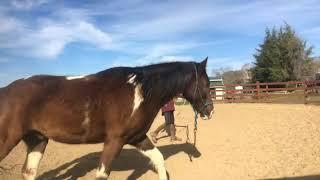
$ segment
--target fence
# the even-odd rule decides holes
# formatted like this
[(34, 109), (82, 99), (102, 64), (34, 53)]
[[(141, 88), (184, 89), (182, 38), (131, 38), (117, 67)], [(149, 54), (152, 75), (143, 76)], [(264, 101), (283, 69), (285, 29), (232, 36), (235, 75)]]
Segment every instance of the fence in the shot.
[(278, 82), (262, 83), (258, 82), (250, 84), (227, 84), (221, 87), (221, 86), (217, 87), (213, 86), (210, 88), (212, 96), (216, 101), (225, 102), (259, 102), (263, 101), (268, 102), (283, 102), (287, 101), (291, 102), (307, 103), (320, 102), (320, 80), (315, 81), (300, 81)]

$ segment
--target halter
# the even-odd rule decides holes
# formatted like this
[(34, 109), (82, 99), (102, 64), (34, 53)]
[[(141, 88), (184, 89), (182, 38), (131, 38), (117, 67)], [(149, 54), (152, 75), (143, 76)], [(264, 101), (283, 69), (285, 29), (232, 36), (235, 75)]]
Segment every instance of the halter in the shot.
[[(198, 73), (197, 68), (195, 62), (194, 65), (196, 79), (196, 83), (194, 92), (193, 96), (196, 97), (197, 91), (201, 100), (202, 106), (199, 111), (202, 112), (203, 112), (203, 110), (209, 105), (210, 105), (214, 104), (210, 101), (204, 101), (204, 100), (201, 95), (200, 92), (198, 85)], [(198, 113), (195, 109), (193, 110)]]
[[(196, 97), (197, 91), (199, 95), (201, 100), (202, 106), (199, 111), (202, 112), (203, 112), (203, 111), (208, 105), (212, 105), (213, 103), (208, 101), (204, 101), (200, 93), (200, 91), (198, 87), (198, 74), (196, 65), (194, 62), (194, 66), (196, 78), (196, 83), (194, 93), (194, 95), (192, 96)], [(194, 145), (196, 145), (196, 137), (198, 121), (197, 122), (199, 112), (196, 111), (194, 107), (193, 109), (195, 114), (194, 119)]]

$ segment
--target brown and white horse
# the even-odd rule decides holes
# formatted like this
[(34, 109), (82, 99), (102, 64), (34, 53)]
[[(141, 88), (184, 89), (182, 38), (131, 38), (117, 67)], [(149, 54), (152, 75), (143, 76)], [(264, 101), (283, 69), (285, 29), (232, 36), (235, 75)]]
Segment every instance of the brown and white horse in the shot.
[(168, 101), (180, 93), (190, 102), (195, 110), (203, 117), (211, 118), (213, 110), (213, 105), (209, 90), (209, 81), (206, 71), (207, 58), (200, 63), (192, 62), (179, 62), (165, 63), (139, 67), (120, 67), (108, 69), (91, 75), (72, 77), (40, 75), (18, 80), (0, 90), (0, 162), (22, 139), (26, 144), (28, 149), (25, 163), (22, 170), (23, 178), (28, 180), (35, 179), (38, 167), (49, 139), (64, 143), (75, 144), (104, 143), (100, 159), (100, 165), (96, 173), (97, 178), (107, 179), (109, 175), (112, 161), (118, 155), (125, 144), (133, 145), (149, 158), (156, 168), (160, 179), (167, 179), (163, 156), (158, 149), (154, 146), (146, 135), (160, 108)]

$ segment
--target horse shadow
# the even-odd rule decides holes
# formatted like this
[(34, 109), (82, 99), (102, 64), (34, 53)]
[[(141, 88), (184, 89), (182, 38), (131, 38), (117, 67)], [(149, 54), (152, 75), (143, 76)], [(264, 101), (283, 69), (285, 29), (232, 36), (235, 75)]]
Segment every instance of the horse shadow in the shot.
[[(57, 179), (76, 179), (85, 176), (89, 172), (97, 168), (101, 152), (94, 152), (90, 153), (66, 163), (52, 170), (46, 172), (41, 175), (37, 178), (38, 180)], [(123, 149), (120, 154), (113, 162), (111, 169), (111, 171), (121, 171), (134, 170), (131, 174), (127, 179), (130, 180), (138, 179), (140, 177), (150, 169), (154, 171), (154, 167), (150, 164), (150, 160), (146, 157), (141, 154), (138, 150), (134, 149)], [(180, 152), (184, 152), (186, 154), (190, 161), (192, 161), (192, 158), (197, 158), (201, 156), (200, 151), (193, 145), (189, 143), (182, 144), (174, 144), (157, 147), (163, 155), (164, 159), (167, 159), (171, 156), (176, 154)]]
[(320, 175), (307, 175), (305, 176), (288, 177), (274, 178), (266, 179), (260, 179), (263, 180), (318, 180), (320, 179)]

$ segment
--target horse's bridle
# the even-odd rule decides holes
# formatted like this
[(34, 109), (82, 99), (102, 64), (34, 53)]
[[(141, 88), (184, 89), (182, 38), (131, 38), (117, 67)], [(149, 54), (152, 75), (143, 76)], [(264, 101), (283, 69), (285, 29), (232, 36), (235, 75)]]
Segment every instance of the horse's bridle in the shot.
[[(208, 100), (204, 101), (204, 100), (201, 95), (198, 85), (198, 81), (199, 81), (198, 77), (198, 73), (197, 68), (195, 63), (194, 62), (195, 73), (196, 79), (196, 83), (194, 92), (193, 96), (196, 97), (197, 91), (201, 100), (202, 105), (199, 109), (199, 110), (203, 115), (204, 113), (204, 111), (206, 107), (213, 104), (213, 102)], [(195, 108), (193, 108), (196, 114), (197, 112), (197, 114), (200, 113), (196, 111)]]
[[(198, 85), (198, 74), (196, 64), (194, 63), (195, 72), (196, 78), (196, 83), (194, 92), (193, 96), (196, 97), (197, 91), (199, 95), (201, 100), (202, 106), (201, 106), (199, 111), (204, 114), (204, 110), (208, 105), (212, 105), (214, 103), (211, 101), (207, 101), (209, 100), (204, 101), (201, 95)], [(199, 112), (197, 112), (197, 111), (193, 106), (194, 114), (195, 112), (194, 121), (194, 146), (196, 145), (196, 141), (197, 127), (197, 123), (198, 125), (197, 121)]]

